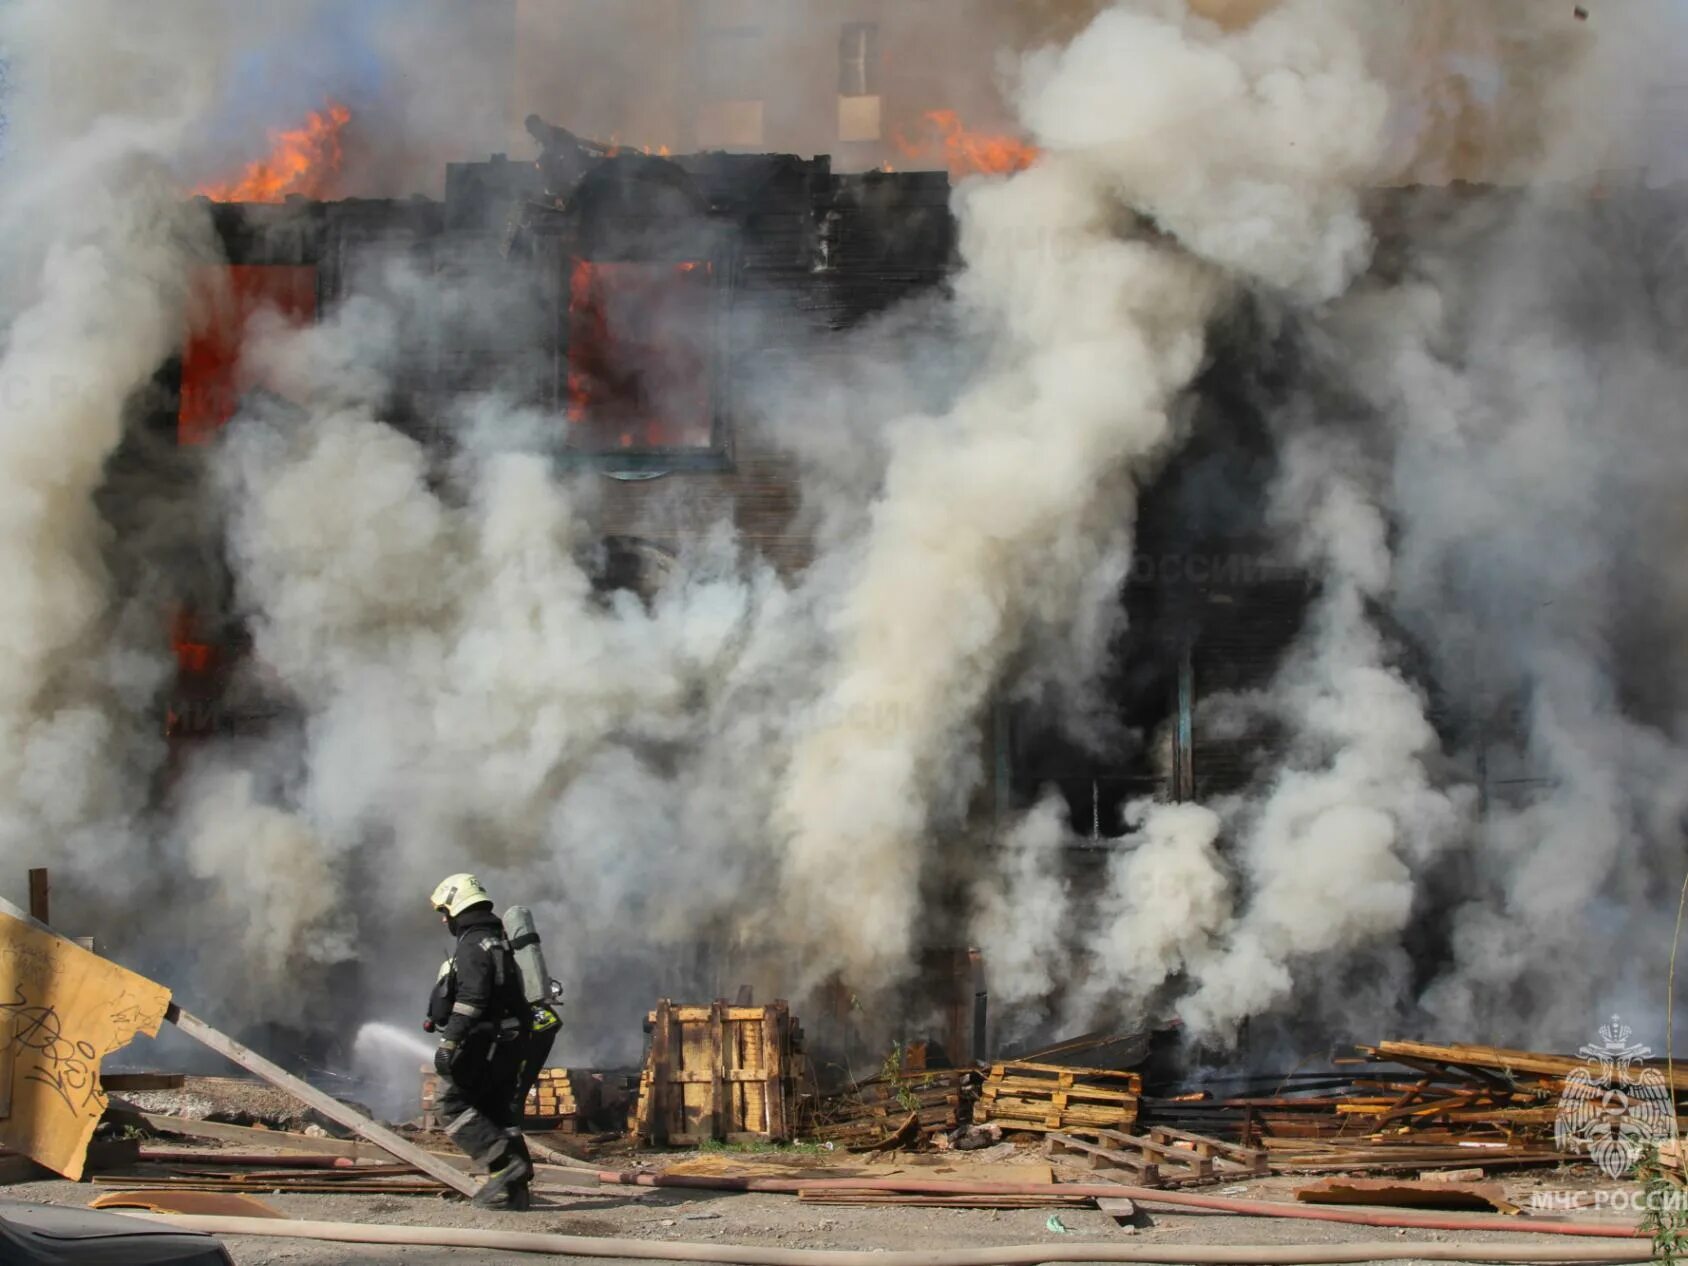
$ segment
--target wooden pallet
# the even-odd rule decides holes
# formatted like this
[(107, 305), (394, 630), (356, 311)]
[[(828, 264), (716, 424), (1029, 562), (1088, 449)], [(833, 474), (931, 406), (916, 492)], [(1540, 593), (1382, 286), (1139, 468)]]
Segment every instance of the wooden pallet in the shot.
[(1136, 1123), (1142, 1081), (1137, 1073), (1028, 1063), (994, 1063), (983, 1085), (973, 1119), (979, 1123), (997, 1123), (1007, 1130), (1050, 1131), (1091, 1128), (1123, 1129)]
[(1052, 1159), (1064, 1159), (1090, 1169), (1119, 1172), (1122, 1180), (1132, 1185), (1151, 1187), (1194, 1186), (1266, 1176), (1269, 1172), (1266, 1152), (1175, 1129), (1155, 1127), (1139, 1135), (1108, 1129), (1051, 1132), (1045, 1139), (1045, 1155)]
[(783, 1000), (764, 1006), (733, 1006), (721, 999), (707, 1006), (685, 1006), (664, 999), (647, 1018), (646, 1027), (651, 1036), (633, 1127), (635, 1141), (656, 1145), (694, 1146), (708, 1140), (726, 1142), (789, 1141), (795, 1136), (797, 1085), (801, 1056), (801, 1031)]

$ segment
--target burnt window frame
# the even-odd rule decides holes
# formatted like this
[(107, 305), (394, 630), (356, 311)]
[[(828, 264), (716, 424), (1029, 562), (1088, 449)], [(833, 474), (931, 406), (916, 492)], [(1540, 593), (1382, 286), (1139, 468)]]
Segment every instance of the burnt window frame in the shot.
[(547, 284), (554, 287), (553, 365), (549, 407), (567, 436), (567, 381), (570, 345), (569, 282), (576, 259), (601, 263), (674, 264), (707, 261), (713, 275), (710, 310), (708, 419), (710, 440), (707, 446), (598, 449), (572, 448), (566, 442), (558, 446), (555, 459), (563, 469), (646, 475), (693, 471), (720, 472), (734, 469), (732, 317), (740, 263), (738, 240), (729, 223), (710, 213), (709, 205), (678, 166), (664, 160), (632, 156), (610, 162), (660, 164), (685, 184), (693, 201), (688, 228), (697, 234), (684, 250), (653, 250), (638, 242), (608, 247), (591, 241), (590, 227), (584, 219), (591, 178), (583, 182), (564, 217), (565, 223), (545, 253)]

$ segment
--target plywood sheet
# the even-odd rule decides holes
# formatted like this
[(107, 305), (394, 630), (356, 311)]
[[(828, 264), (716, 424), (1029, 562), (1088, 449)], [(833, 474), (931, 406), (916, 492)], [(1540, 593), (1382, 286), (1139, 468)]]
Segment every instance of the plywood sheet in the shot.
[(0, 1048), (8, 1054), (10, 1103), (9, 1115), (0, 1122), (0, 1143), (73, 1180), (82, 1177), (87, 1144), (107, 1103), (98, 1079), (101, 1058), (127, 1045), (139, 1033), (156, 1034), (170, 1002), (170, 991), (66, 940), (5, 913), (0, 913)]
[(252, 1196), (240, 1193), (185, 1190), (149, 1190), (121, 1191), (104, 1194), (89, 1203), (89, 1207), (100, 1210), (137, 1208), (159, 1213), (170, 1213), (200, 1216), (245, 1217), (285, 1219), (289, 1216)]

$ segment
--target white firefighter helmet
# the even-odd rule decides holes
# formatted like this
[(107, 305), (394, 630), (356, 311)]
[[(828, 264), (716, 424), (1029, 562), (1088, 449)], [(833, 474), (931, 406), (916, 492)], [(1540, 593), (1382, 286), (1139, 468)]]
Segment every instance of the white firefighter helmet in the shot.
[(455, 918), (471, 907), (483, 903), (491, 904), (491, 897), (473, 874), (459, 872), (444, 879), (435, 889), (430, 898), (430, 904), (434, 909)]

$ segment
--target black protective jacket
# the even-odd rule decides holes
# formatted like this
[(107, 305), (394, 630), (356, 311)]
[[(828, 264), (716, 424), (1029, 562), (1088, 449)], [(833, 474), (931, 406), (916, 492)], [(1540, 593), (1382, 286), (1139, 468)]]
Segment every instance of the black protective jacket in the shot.
[(491, 909), (467, 911), (454, 921), (458, 937), (453, 954), (437, 982), (429, 1001), (429, 1018), (445, 1043), (460, 1046), (472, 1031), (493, 1032), (506, 1028), (516, 1030), (502, 1036), (515, 1037), (526, 1030), (528, 1009), (515, 960), (502, 923)]

